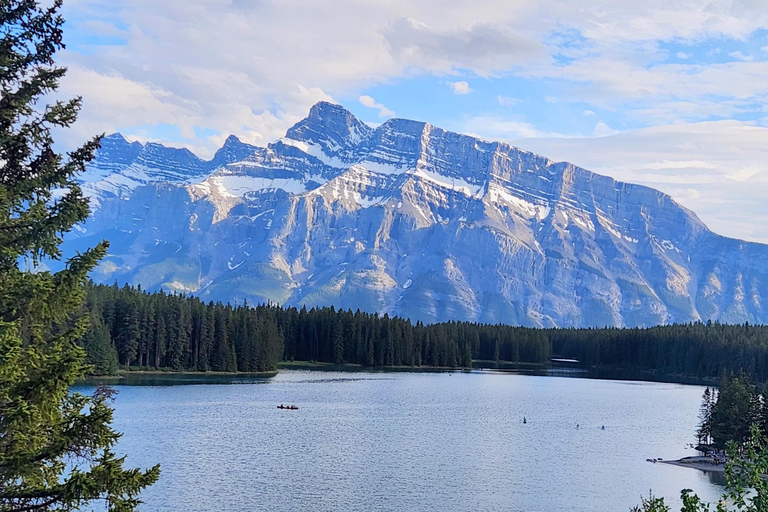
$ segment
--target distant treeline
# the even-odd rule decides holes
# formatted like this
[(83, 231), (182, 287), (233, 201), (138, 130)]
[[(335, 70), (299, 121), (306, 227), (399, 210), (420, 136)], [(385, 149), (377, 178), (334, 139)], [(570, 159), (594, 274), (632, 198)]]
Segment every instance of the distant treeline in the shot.
[(768, 382), (768, 325), (731, 325), (714, 322), (698, 323), (626, 329), (613, 328), (591, 329), (549, 329), (545, 331), (547, 339), (551, 342), (551, 353), (577, 359), (589, 367), (607, 367), (634, 370), (649, 371), (668, 376), (684, 376), (705, 379), (718, 379), (723, 372), (736, 373), (744, 372), (757, 382)]
[(274, 370), (280, 360), (314, 361), (341, 364), (350, 363), (373, 367), (400, 366), (471, 367), (473, 358), (545, 364), (551, 358), (550, 345), (544, 332), (537, 329), (452, 322), (427, 326), (396, 317), (323, 308), (282, 308), (274, 305), (244, 306), (235, 307), (219, 303), (206, 303), (195, 297), (146, 292), (126, 286), (88, 285), (86, 307), (91, 316), (91, 329), (82, 341), (97, 374), (115, 373), (120, 366), (194, 371), (255, 372)]
[(701, 323), (630, 329), (543, 329), (458, 322), (425, 325), (397, 317), (327, 308), (283, 308), (275, 305), (237, 306), (202, 301), (195, 297), (146, 292), (130, 287), (88, 285), (86, 306), (93, 326), (82, 342), (97, 373), (114, 373), (120, 366), (195, 371), (257, 372), (274, 370), (281, 360), (313, 361), (340, 364), (351, 363), (371, 367), (400, 366), (469, 367), (473, 360), (543, 364), (555, 356), (577, 359), (587, 366), (656, 372), (665, 375), (715, 379), (723, 372), (744, 372), (757, 382), (768, 382), (768, 326)]

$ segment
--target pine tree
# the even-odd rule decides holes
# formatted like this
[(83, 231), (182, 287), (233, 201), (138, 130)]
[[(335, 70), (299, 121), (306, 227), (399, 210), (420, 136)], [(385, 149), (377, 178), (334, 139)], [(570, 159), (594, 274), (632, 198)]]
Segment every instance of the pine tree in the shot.
[[(120, 301), (116, 308), (116, 330), (115, 343), (122, 363), (127, 367), (135, 360), (139, 344), (140, 330), (138, 311), (136, 306), (131, 299), (128, 297)], [(127, 286), (124, 290), (128, 291)]]
[(154, 357), (153, 362), (155, 368), (160, 368), (165, 355), (165, 351), (167, 335), (165, 317), (162, 313), (158, 313), (154, 338), (154, 348), (153, 353)]
[[(89, 216), (88, 204), (75, 180), (75, 174), (82, 171), (100, 142), (97, 137), (66, 156), (54, 152), (51, 129), (68, 127), (75, 121), (80, 105), (80, 98), (41, 107), (38, 102), (55, 90), (66, 69), (54, 66), (53, 56), (62, 46), (61, 0), (55, 0), (49, 8), (40, 7), (35, 0), (7, 0), (0, 3), (0, 511), (71, 511), (103, 499), (112, 511), (134, 511), (138, 493), (159, 478), (158, 466), (145, 472), (123, 469), (123, 459), (115, 457), (111, 450), (119, 436), (111, 427), (110, 391), (98, 390), (92, 397), (70, 392), (70, 386), (87, 372), (84, 352), (77, 342), (87, 330), (88, 314), (80, 314), (87, 274), (106, 253), (106, 242), (68, 260), (65, 270), (55, 273), (40, 270), (39, 264), (43, 258), (61, 259), (61, 236)], [(18, 262), (24, 257), (36, 271), (22, 270)]]
[(333, 333), (333, 344), (334, 364), (344, 364), (344, 346), (343, 325), (341, 319), (338, 319), (334, 328)]
[(713, 399), (712, 392), (708, 386), (704, 392), (702, 398), (702, 403), (699, 416), (700, 422), (699, 428), (697, 434), (698, 442), (708, 444), (711, 440), (711, 425), (712, 415)]
[(92, 311), (90, 315), (90, 328), (82, 338), (80, 342), (87, 354), (86, 361), (91, 367), (89, 373), (96, 375), (113, 375), (117, 373), (119, 366), (117, 353), (112, 343), (109, 332), (100, 315)]
[(712, 408), (711, 419), (711, 436), (716, 447), (723, 448), (730, 441), (734, 441), (740, 444), (744, 443), (749, 437), (752, 420), (755, 416), (753, 395), (754, 390), (748, 377), (743, 374), (736, 377), (724, 374), (720, 386), (717, 400)]

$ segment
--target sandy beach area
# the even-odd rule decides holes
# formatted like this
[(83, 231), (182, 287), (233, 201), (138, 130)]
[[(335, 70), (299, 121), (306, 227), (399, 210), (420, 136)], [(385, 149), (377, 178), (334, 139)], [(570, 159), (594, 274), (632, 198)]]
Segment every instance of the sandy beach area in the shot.
[(662, 463), (696, 469), (707, 472), (714, 472), (721, 473), (725, 471), (725, 464), (714, 464), (709, 456), (692, 456), (690, 457), (686, 457), (676, 460), (663, 460), (658, 462)]

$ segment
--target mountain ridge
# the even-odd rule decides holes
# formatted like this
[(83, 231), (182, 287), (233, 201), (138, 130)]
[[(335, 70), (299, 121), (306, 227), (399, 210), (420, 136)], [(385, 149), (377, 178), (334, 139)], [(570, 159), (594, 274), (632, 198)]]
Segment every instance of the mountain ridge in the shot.
[[(262, 148), (248, 145), (231, 136), (210, 162), (147, 145), (139, 147), (110, 135), (105, 152), (101, 149), (84, 189), (98, 199), (93, 215), (83, 229), (67, 240), (73, 247), (100, 233), (115, 241), (96, 278), (189, 293), (216, 300), (271, 301), (289, 305), (334, 305), (402, 315), (425, 321), (454, 319), (545, 326), (626, 326), (704, 320), (764, 322), (768, 318), (761, 304), (768, 295), (768, 247), (715, 235), (694, 214), (667, 195), (647, 187), (619, 182), (565, 162), (557, 162), (509, 145), (447, 131), (422, 122), (394, 118), (373, 129), (341, 106), (320, 102), (282, 138)], [(140, 169), (144, 174), (117, 191), (103, 185), (134, 178)]]

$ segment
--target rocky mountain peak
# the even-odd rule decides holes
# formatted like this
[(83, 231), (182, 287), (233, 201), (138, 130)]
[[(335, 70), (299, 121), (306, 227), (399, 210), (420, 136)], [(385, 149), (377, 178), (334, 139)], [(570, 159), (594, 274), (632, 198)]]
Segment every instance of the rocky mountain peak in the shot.
[(229, 135), (225, 141), (224, 145), (216, 152), (213, 158), (209, 163), (208, 167), (212, 170), (217, 169), (228, 164), (241, 161), (250, 156), (261, 148), (242, 142), (236, 135)]
[(101, 160), (116, 163), (129, 164), (135, 160), (143, 149), (143, 145), (138, 142), (130, 142), (120, 133), (114, 133), (101, 138), (101, 148), (96, 152), (96, 161)]
[(150, 169), (167, 170), (180, 174), (191, 176), (197, 176), (204, 172), (207, 167), (207, 162), (194, 154), (188, 149), (182, 148), (167, 147), (161, 144), (153, 142), (146, 143), (136, 162)]
[(273, 302), (289, 305), (331, 305), (397, 314), (423, 321), (466, 320), (542, 326), (629, 326), (704, 320), (768, 322), (768, 247), (720, 237), (707, 229), (695, 215), (658, 190), (625, 183), (498, 142), (485, 141), (408, 119), (392, 119), (373, 129), (339, 106), (321, 101), (281, 139), (265, 148), (252, 147), (231, 135), (209, 163), (183, 150), (131, 143), (117, 134), (105, 138), (97, 157), (86, 173), (84, 191), (100, 202), (84, 229), (69, 240), (77, 250), (77, 236), (111, 238), (110, 254), (93, 279), (197, 294), (207, 300)]
[(337, 153), (341, 150), (346, 149), (358, 144), (369, 136), (374, 130), (354, 116), (351, 112), (338, 105), (323, 101), (316, 104), (312, 107), (307, 118), (299, 122), (287, 131), (286, 138), (318, 145), (330, 153)]

